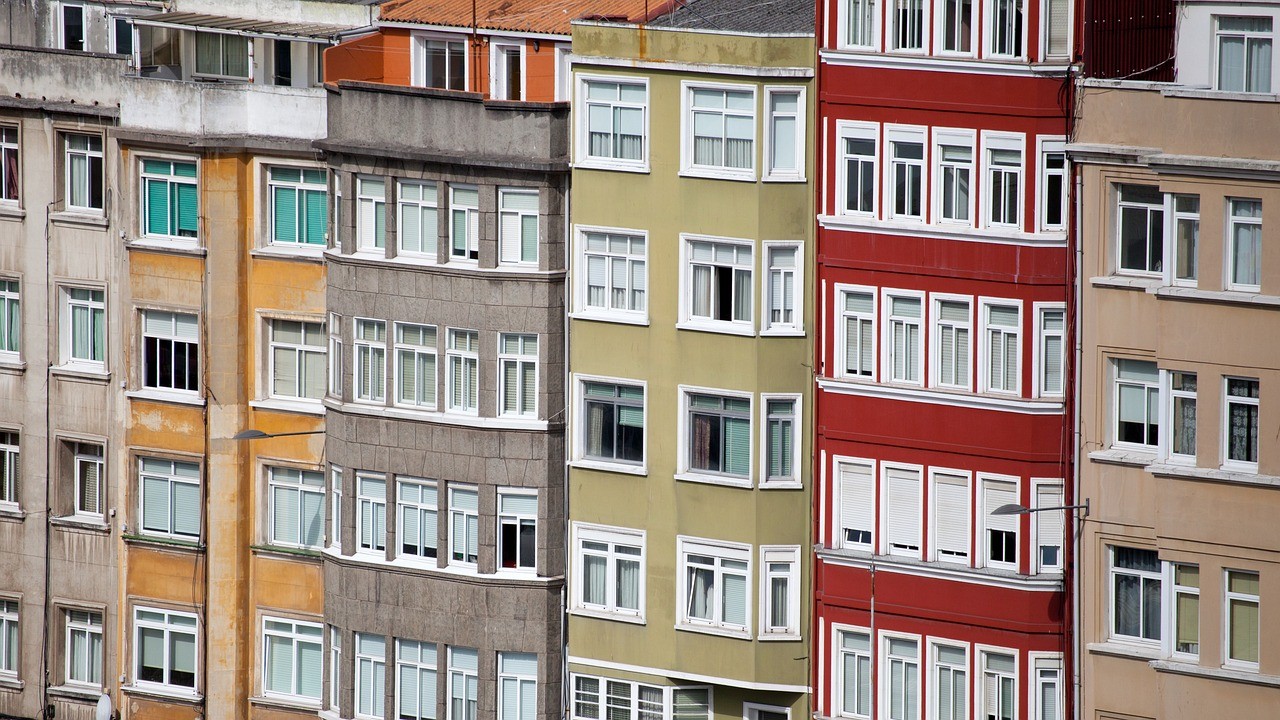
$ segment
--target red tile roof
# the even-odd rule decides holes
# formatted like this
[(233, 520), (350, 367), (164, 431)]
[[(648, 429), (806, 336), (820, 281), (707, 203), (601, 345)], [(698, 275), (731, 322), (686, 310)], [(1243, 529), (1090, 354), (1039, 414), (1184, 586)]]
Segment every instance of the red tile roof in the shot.
[(617, 20), (640, 19), (645, 15), (647, 5), (657, 7), (663, 0), (559, 0), (389, 0), (381, 6), (380, 16), (384, 21), (463, 27), (470, 28), (473, 22), (473, 6), (475, 24), (479, 29), (569, 35), (571, 31), (570, 23), (574, 20), (586, 18), (608, 18)]

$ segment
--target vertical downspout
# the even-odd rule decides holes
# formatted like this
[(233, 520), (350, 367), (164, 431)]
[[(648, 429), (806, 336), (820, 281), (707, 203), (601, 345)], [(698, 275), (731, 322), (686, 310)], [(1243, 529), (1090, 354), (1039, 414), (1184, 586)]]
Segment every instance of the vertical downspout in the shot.
[[(1079, 413), (1081, 393), (1082, 334), (1080, 330), (1080, 320), (1083, 302), (1081, 290), (1082, 252), (1078, 241), (1082, 216), (1081, 203), (1082, 179), (1079, 168), (1074, 168), (1074, 227), (1069, 235), (1069, 241), (1073, 246), (1073, 260), (1075, 276), (1071, 285), (1074, 293), (1075, 337), (1073, 352), (1074, 358), (1073, 421), (1072, 425), (1073, 449), (1072, 471), (1073, 493), (1072, 504), (1082, 504), (1080, 461), (1081, 442)], [(1081, 565), (1080, 561), (1081, 535), (1086, 519), (1076, 517), (1077, 511), (1072, 511), (1072, 567), (1067, 579), (1071, 584), (1071, 607), (1073, 642), (1071, 646), (1072, 653), (1073, 701), (1072, 716), (1080, 717), (1082, 696), (1081, 659), (1084, 644), (1080, 605), (1081, 597), (1080, 587)]]
[[(566, 173), (563, 220), (563, 266), (565, 270), (565, 280), (563, 284), (563, 311), (560, 316), (564, 319), (563, 364), (563, 407), (561, 411), (561, 421), (565, 429), (563, 433), (563, 509), (564, 513), (563, 534), (566, 562), (572, 555), (570, 532), (570, 472), (569, 459), (571, 451), (571, 439), (569, 433), (568, 413), (572, 395), (570, 353), (570, 322), (568, 313), (571, 308), (572, 288), (570, 243), (572, 238), (570, 204), (572, 179), (571, 170)], [(561, 595), (562, 630), (561, 634), (562, 666), (562, 717), (569, 717), (571, 687), (569, 675), (569, 599), (567, 595), (569, 569), (565, 567), (565, 582), (562, 586)], [(570, 68), (569, 83), (572, 89), (572, 72)], [(571, 90), (569, 96), (574, 96)]]

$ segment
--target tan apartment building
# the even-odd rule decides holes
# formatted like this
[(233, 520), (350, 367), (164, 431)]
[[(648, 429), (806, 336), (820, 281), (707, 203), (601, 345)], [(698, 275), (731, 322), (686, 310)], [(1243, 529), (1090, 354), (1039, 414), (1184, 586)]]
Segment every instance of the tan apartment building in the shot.
[(1272, 610), (1280, 595), (1280, 447), (1275, 432), (1280, 419), (1280, 254), (1270, 241), (1280, 218), (1280, 132), (1274, 103), (1280, 80), (1272, 53), (1280, 5), (1179, 2), (1176, 35), (1176, 83), (1086, 79), (1081, 87), (1077, 133), (1069, 150), (1079, 170), (1080, 435), (1079, 494), (1091, 504), (1081, 527), (1081, 718), (1257, 718), (1274, 716), (1280, 700), (1280, 627)]

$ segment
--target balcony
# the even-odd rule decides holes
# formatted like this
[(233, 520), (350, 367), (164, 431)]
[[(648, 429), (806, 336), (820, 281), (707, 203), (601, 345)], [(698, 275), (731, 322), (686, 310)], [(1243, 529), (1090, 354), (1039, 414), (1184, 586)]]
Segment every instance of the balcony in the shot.
[(202, 136), (253, 136), (294, 139), (312, 141), (323, 137), (326, 129), (325, 91), (321, 88), (276, 86), (246, 83), (210, 83), (131, 76), (122, 78), (124, 91), (131, 100), (121, 108), (121, 127), (168, 133)]
[(548, 172), (567, 170), (569, 106), (565, 103), (536, 103), (486, 100), (474, 93), (361, 82), (344, 80), (329, 86), (328, 139), (319, 144), (326, 149), (419, 160)]
[(115, 115), (122, 96), (120, 81), (126, 70), (126, 59), (122, 57), (79, 52), (9, 46), (0, 47), (0, 105), (55, 108), (62, 107), (70, 111), (104, 115)]

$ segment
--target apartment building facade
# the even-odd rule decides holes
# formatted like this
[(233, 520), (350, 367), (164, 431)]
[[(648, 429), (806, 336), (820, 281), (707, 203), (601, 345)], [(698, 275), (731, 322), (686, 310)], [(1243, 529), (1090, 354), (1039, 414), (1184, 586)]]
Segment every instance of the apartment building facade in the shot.
[(1069, 150), (1079, 173), (1081, 274), (1080, 493), (1091, 501), (1080, 557), (1083, 717), (1256, 717), (1272, 714), (1278, 698), (1277, 629), (1267, 609), (1277, 590), (1275, 549), (1280, 542), (1271, 516), (1280, 464), (1272, 431), (1277, 422), (1267, 399), (1279, 380), (1274, 348), (1276, 295), (1280, 294), (1280, 259), (1266, 240), (1277, 203), (1274, 107), (1276, 70), (1271, 52), (1280, 18), (1276, 4), (1169, 2), (1164, 46), (1176, 48), (1162, 75), (1122, 80), (1086, 79), (1082, 84), (1076, 135)]
[(755, 7), (716, 0), (699, 0), (687, 5), (663, 4), (643, 24), (583, 21), (573, 30), (573, 224), (569, 244), (569, 417), (568, 715), (583, 720), (605, 717), (746, 718), (758, 720), (808, 717), (809, 552), (811, 408), (812, 264), (813, 8), (808, 2), (784, 2)]
[[(1070, 573), (1069, 517), (1072, 437), (1068, 343), (1074, 323), (1069, 308), (1069, 179), (1064, 148), (1068, 132), (1076, 29), (1071, 2), (908, 0), (890, 4), (845, 0), (820, 5), (818, 102), (820, 186), (818, 216), (815, 474), (819, 479), (815, 540), (814, 695), (818, 716), (853, 718), (1071, 718), (1068, 596), (1064, 580)], [(1006, 504), (1044, 510), (1013, 515), (993, 512)]]

